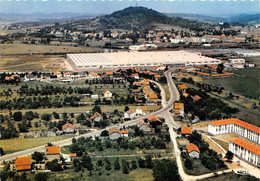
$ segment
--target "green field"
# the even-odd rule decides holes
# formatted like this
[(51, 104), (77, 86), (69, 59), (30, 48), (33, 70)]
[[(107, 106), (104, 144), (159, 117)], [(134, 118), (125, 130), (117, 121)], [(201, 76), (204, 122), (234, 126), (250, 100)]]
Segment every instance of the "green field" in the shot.
[(210, 138), (215, 141), (217, 143), (224, 149), (227, 151), (228, 151), (229, 147), (229, 143), (228, 143), (224, 141), (218, 140), (220, 139), (216, 139), (213, 137)]
[(260, 83), (259, 85), (260, 77), (260, 70), (259, 66), (254, 68), (246, 68), (241, 70), (237, 70), (233, 72), (238, 76), (216, 79), (208, 79), (204, 82), (206, 83), (226, 88), (224, 89), (235, 93), (246, 96), (246, 97), (255, 99), (259, 99), (260, 95)]
[[(118, 171), (116, 171), (112, 168), (113, 169), (109, 171), (101, 169), (98, 173), (98, 171), (94, 171), (92, 172), (92, 176), (89, 175), (89, 171), (79, 172), (75, 172), (69, 169), (62, 172), (53, 172), (49, 174), (49, 178), (48, 181), (80, 181), (78, 180), (87, 181), (104, 181), (108, 180), (115, 181), (151, 181), (153, 180), (152, 171), (151, 169), (143, 169), (139, 168), (130, 172), (129, 174), (124, 174), (123, 175), (122, 170)], [(28, 178), (31, 178), (33, 181), (33, 175), (28, 175)]]
[(17, 138), (5, 140), (0, 140), (0, 144), (3, 149), (5, 152), (6, 153), (10, 153), (19, 151), (27, 149), (32, 148), (46, 144), (49, 142), (53, 142), (62, 140), (67, 139), (73, 137), (71, 136), (57, 136), (55, 137), (51, 137), (33, 138)]

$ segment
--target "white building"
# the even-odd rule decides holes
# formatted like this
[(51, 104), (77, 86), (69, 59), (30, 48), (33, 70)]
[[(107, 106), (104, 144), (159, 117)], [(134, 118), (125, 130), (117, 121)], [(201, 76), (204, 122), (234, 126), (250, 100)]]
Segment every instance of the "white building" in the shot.
[(135, 118), (136, 114), (136, 111), (134, 110), (129, 110), (125, 112), (124, 115), (124, 119), (127, 120)]
[(231, 64), (240, 63), (244, 64), (245, 63), (245, 59), (229, 59), (229, 61)]
[(108, 90), (105, 90), (103, 93), (103, 97), (106, 98), (111, 98), (112, 97), (112, 93)]
[(260, 144), (260, 128), (256, 126), (240, 120), (235, 118), (230, 118), (232, 119), (219, 120), (211, 122), (208, 125), (208, 132), (213, 135), (218, 135), (222, 134), (235, 133), (247, 139), (257, 143)]
[(135, 112), (136, 112), (136, 116), (140, 115), (141, 116), (145, 115), (145, 113), (143, 109), (139, 107), (138, 107)]
[(229, 151), (230, 151), (239, 158), (244, 160), (253, 165), (260, 167), (260, 147), (254, 145), (249, 143), (248, 142), (241, 139), (237, 138), (238, 139), (230, 140), (229, 145)]

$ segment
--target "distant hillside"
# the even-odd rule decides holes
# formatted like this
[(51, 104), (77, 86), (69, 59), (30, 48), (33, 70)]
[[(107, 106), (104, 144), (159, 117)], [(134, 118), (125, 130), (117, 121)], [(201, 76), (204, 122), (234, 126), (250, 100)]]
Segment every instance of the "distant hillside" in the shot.
[(237, 16), (231, 17), (227, 20), (232, 23), (248, 24), (260, 24), (260, 13), (258, 14), (242, 14)]
[(124, 9), (105, 16), (101, 16), (98, 22), (101, 27), (107, 29), (115, 29), (113, 28), (121, 29), (125, 29), (129, 30), (136, 29), (142, 29), (154, 27), (155, 24), (164, 24), (168, 25), (179, 26), (185, 28), (196, 29), (201, 28), (202, 24), (194, 21), (192, 21), (178, 17), (174, 17), (174, 18), (166, 16), (166, 15), (158, 12), (154, 10), (143, 7), (129, 7)]
[(173, 17), (180, 17), (186, 19), (192, 20), (194, 21), (203, 22), (216, 23), (226, 21), (225, 18), (217, 17), (202, 15), (198, 14), (194, 14), (178, 13), (164, 13), (168, 16)]

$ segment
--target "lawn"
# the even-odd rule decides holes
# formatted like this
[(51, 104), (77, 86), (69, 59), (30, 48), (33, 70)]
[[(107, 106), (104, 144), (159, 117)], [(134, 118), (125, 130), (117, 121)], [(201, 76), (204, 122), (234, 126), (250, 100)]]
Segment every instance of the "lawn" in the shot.
[(223, 148), (227, 151), (229, 148), (229, 143), (228, 143), (224, 141), (218, 140), (220, 139), (216, 139), (212, 137), (210, 138), (215, 141), (217, 143)]
[[(153, 180), (152, 171), (151, 169), (143, 169), (139, 168), (137, 169), (132, 171), (131, 170), (129, 174), (124, 174), (123, 175), (122, 170), (118, 171), (113, 170), (113, 169), (109, 171), (105, 170), (100, 171), (100, 175), (97, 171), (93, 171), (93, 175), (91, 176), (90, 176), (88, 171), (82, 172), (75, 172), (71, 170), (66, 170), (62, 172), (54, 172), (50, 173), (48, 181), (76, 181), (80, 180), (97, 181), (102, 181), (106, 180), (117, 181), (117, 180), (124, 181), (130, 181), (128, 180), (135, 181), (151, 181)], [(33, 175), (29, 175), (32, 177), (29, 178), (33, 178)]]
[(167, 102), (170, 98), (170, 95), (169, 88), (167, 84), (166, 84), (162, 85), (162, 86), (165, 91), (166, 100)]
[(3, 149), (5, 152), (6, 153), (11, 153), (27, 149), (43, 145), (48, 143), (49, 142), (54, 142), (62, 140), (73, 137), (71, 136), (59, 136), (55, 137), (51, 137), (33, 138), (17, 138), (5, 140), (0, 140), (0, 144)]

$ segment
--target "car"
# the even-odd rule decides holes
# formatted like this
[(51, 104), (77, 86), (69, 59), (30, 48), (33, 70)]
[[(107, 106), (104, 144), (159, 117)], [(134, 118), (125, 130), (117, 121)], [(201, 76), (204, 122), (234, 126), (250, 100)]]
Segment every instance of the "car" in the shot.
[(243, 170), (236, 170), (235, 173), (241, 175), (249, 175), (249, 173), (247, 171)]

